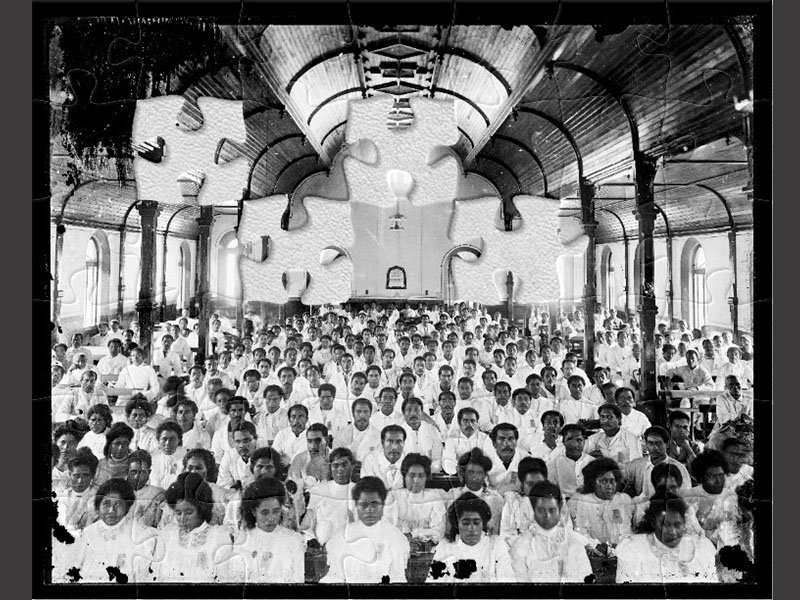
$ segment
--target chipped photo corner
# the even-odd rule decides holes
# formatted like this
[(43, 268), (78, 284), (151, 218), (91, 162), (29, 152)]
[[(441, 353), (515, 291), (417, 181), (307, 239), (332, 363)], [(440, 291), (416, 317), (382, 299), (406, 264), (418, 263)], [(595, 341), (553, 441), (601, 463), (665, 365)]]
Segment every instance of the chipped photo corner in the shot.
[(755, 332), (770, 346), (770, 325), (754, 309), (764, 249), (770, 254), (770, 217), (754, 199), (770, 199), (756, 173), (771, 151), (755, 143), (754, 118), (762, 109), (754, 40), (765, 22), (745, 13), (692, 22), (664, 18), (563, 24), (547, 12), (538, 24), (496, 25), (449, 18), (438, 25), (384, 25), (345, 11), (326, 25), (274, 24), (267, 19), (232, 24), (212, 17), (57, 16), (42, 20), (49, 123), (50, 318), (51, 403), (37, 402), (36, 436), (51, 438), (52, 455), (41, 459), (53, 505), (42, 509), (42, 569), (33, 575), (54, 594), (97, 586), (165, 584), (433, 584), (430, 593), (475, 584), (504, 584), (498, 593), (524, 593), (524, 584), (584, 584), (579, 594), (623, 583), (645, 596), (682, 584), (719, 584), (707, 593), (749, 596), (771, 581), (769, 554), (771, 473), (753, 458), (770, 454), (771, 370), (754, 361)]

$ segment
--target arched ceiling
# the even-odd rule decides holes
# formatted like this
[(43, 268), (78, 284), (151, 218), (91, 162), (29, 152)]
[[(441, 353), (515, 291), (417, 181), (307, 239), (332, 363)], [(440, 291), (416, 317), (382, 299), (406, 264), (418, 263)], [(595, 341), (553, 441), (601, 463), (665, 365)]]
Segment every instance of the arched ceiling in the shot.
[[(729, 220), (718, 194), (730, 199), (737, 225), (749, 226), (753, 221), (742, 190), (747, 184), (746, 153), (742, 145), (744, 118), (734, 107), (734, 98), (745, 98), (748, 92), (736, 46), (723, 23), (702, 25), (633, 25), (600, 37), (592, 26), (504, 27), (496, 26), (422, 26), (402, 29), (344, 26), (222, 26), (221, 33), (242, 60), (240, 69), (248, 135), (246, 152), (252, 163), (250, 197), (290, 192), (304, 177), (329, 167), (344, 141), (348, 101), (383, 93), (401, 98), (417, 96), (454, 99), (460, 138), (453, 148), (468, 168), (492, 181), (508, 203), (517, 194), (545, 195), (562, 201), (566, 212), (577, 193), (579, 170), (591, 182), (601, 185), (597, 205), (617, 212), (632, 232), (636, 230), (631, 172), (634, 143), (646, 153), (666, 160), (658, 176), (669, 186), (656, 186), (656, 199), (674, 219), (673, 234), (702, 220), (710, 228)], [(620, 222), (608, 212), (601, 220), (598, 239), (622, 238)], [(692, 186), (702, 179), (713, 191)]]

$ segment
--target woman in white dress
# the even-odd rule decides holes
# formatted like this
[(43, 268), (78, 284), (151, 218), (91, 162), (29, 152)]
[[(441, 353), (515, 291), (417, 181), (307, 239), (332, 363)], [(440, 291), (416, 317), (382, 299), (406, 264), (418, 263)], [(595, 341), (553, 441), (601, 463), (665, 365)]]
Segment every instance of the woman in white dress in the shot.
[(518, 537), (511, 546), (510, 554), (517, 581), (521, 582), (550, 583), (581, 583), (594, 574), (585, 547), (589, 541), (583, 536), (564, 526), (562, 519), (563, 497), (560, 489), (556, 484), (546, 481), (535, 484), (529, 493), (534, 513), (534, 522), (529, 530)]
[(527, 531), (534, 519), (533, 509), (528, 495), (534, 484), (547, 480), (548, 471), (545, 463), (541, 458), (525, 457), (519, 463), (517, 473), (520, 483), (521, 491), (512, 490), (505, 493), (504, 498), (504, 503), (501, 515), (500, 533), (510, 544), (510, 539)]
[(716, 551), (713, 543), (704, 536), (688, 533), (686, 528), (687, 506), (683, 499), (661, 487), (651, 499), (644, 517), (644, 533), (636, 534), (622, 540), (616, 549), (617, 561), (616, 583), (713, 583), (719, 581), (715, 564)]
[(486, 533), (491, 519), (491, 511), (488, 504), (471, 492), (465, 492), (454, 501), (448, 512), (448, 519), (452, 522), (444, 539), (437, 547), (430, 568), (429, 576), (427, 581), (437, 583), (468, 582), (479, 583), (502, 582), (515, 582), (516, 578), (513, 570), (505, 541), (499, 536), (491, 536)]
[(401, 464), (401, 472), (404, 479), (405, 488), (391, 491), (386, 504), (392, 506), (393, 514), (391, 519), (403, 533), (410, 537), (412, 546), (427, 542), (438, 543), (444, 535), (446, 514), (445, 501), (441, 490), (425, 488), (426, 482), (431, 476), (431, 459), (421, 454), (411, 453), (406, 456)]
[(120, 583), (141, 583), (154, 581), (150, 570), (157, 545), (158, 531), (133, 518), (130, 510), (136, 500), (134, 490), (125, 479), (110, 479), (98, 488), (94, 501), (94, 507), (100, 519), (86, 528), (76, 542), (76, 556), (71, 557), (80, 575), (80, 583), (106, 583), (110, 581)]
[(106, 433), (112, 425), (113, 421), (111, 410), (107, 405), (102, 404), (98, 404), (89, 408), (87, 415), (89, 429), (78, 444), (78, 448), (85, 447), (89, 448), (99, 460), (105, 458), (103, 453), (106, 442)]
[(243, 528), (235, 535), (231, 558), (227, 562), (229, 571), (227, 575), (230, 581), (249, 583), (303, 583), (305, 579), (305, 540), (302, 534), (290, 530), (282, 526), (283, 508), (287, 496), (285, 486), (278, 480), (271, 477), (263, 477), (250, 484), (244, 491), (241, 506), (241, 513)]
[(226, 580), (220, 570), (220, 564), (230, 553), (231, 536), (229, 530), (222, 526), (210, 525), (213, 513), (213, 494), (209, 485), (199, 474), (191, 472), (185, 472), (178, 475), (177, 479), (166, 491), (166, 502), (174, 514), (174, 522), (161, 530), (156, 568), (156, 581), (161, 582), (196, 583), (216, 583)]
[(634, 511), (634, 504), (629, 496), (618, 491), (622, 483), (622, 476), (618, 464), (613, 459), (601, 457), (587, 464), (582, 471), (584, 479), (584, 493), (577, 494), (569, 500), (568, 505), (575, 531), (591, 539), (599, 552), (603, 555), (607, 555), (609, 547), (615, 547), (624, 536), (630, 535)]
[(111, 479), (117, 478), (126, 479), (128, 470), (127, 460), (130, 454), (130, 443), (134, 436), (133, 430), (126, 423), (116, 422), (106, 431), (106, 442), (103, 453), (105, 457), (99, 461), (97, 472), (95, 476), (95, 484), (100, 485)]
[[(213, 501), (212, 515), (209, 525), (223, 525), (230, 493), (215, 483), (218, 471), (218, 467), (211, 452), (200, 447), (187, 451), (183, 458), (183, 472), (194, 472), (201, 476), (211, 488)], [(158, 528), (163, 528), (174, 521), (174, 514), (169, 510), (165, 510), (162, 515)]]

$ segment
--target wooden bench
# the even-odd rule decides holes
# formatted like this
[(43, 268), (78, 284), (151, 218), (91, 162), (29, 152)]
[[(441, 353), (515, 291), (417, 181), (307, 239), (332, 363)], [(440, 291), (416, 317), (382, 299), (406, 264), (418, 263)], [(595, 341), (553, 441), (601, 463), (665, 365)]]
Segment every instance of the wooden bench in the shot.
[[(716, 410), (715, 402), (717, 397), (723, 392), (719, 390), (666, 390), (664, 393), (666, 401), (667, 416), (670, 412), (679, 411), (684, 412), (690, 416), (692, 423), (690, 434), (692, 440), (694, 440), (695, 434), (695, 430), (694, 423), (696, 419), (696, 415), (701, 415), (704, 433), (708, 431), (710, 423), (710, 415), (714, 414)], [(691, 404), (687, 407), (681, 407), (681, 405), (687, 398)]]

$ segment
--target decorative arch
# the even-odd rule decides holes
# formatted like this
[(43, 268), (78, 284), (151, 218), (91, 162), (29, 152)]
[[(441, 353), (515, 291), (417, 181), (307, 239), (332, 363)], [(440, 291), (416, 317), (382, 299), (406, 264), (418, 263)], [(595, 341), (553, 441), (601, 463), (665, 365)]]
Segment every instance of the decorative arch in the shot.
[(110, 275), (111, 271), (110, 248), (107, 236), (104, 231), (97, 229), (87, 243), (85, 259), (85, 291), (84, 314), (84, 327), (90, 327), (109, 315)]
[(681, 317), (688, 322), (691, 328), (699, 328), (706, 323), (708, 293), (707, 284), (705, 252), (700, 242), (694, 238), (689, 238), (683, 246), (680, 263), (681, 301)]
[(224, 304), (235, 305), (241, 295), (241, 285), (238, 265), (239, 255), (238, 239), (235, 230), (231, 229), (221, 236), (218, 242), (217, 253), (217, 264), (216, 295), (218, 301)]

